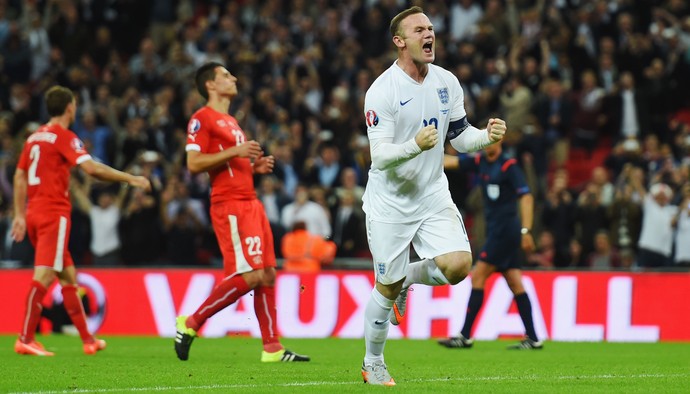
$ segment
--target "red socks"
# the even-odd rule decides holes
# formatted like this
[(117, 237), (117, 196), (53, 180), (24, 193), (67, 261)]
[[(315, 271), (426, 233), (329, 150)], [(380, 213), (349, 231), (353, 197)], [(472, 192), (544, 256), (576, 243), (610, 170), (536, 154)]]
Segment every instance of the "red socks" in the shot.
[(257, 286), (254, 291), (254, 303), (255, 313), (259, 322), (264, 350), (271, 353), (284, 349), (279, 340), (279, 336), (277, 326), (275, 296), (275, 286)]
[(20, 341), (24, 343), (34, 342), (36, 329), (41, 316), (42, 306), (42, 301), (47, 291), (47, 290), (40, 282), (33, 280), (27, 298), (27, 307), (25, 317), (22, 323), (22, 330), (20, 336)]
[(242, 276), (240, 274), (225, 279), (215, 287), (209, 296), (193, 315), (188, 317), (186, 323), (187, 327), (191, 328), (197, 331), (205, 322), (209, 318), (221, 310), (237, 301), (242, 296), (251, 290)]
[(71, 285), (66, 285), (62, 287), (62, 291), (64, 306), (71, 320), (77, 329), (82, 340), (86, 344), (94, 342), (94, 338), (88, 330), (86, 319), (85, 310), (84, 312), (82, 301), (78, 294), (78, 290), (77, 286)]

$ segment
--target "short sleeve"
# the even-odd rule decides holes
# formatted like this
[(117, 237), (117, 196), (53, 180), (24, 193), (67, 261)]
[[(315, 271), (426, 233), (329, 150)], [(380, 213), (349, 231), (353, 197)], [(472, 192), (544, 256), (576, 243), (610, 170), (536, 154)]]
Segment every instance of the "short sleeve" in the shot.
[(367, 128), (367, 133), (370, 141), (384, 138), (393, 140), (395, 133), (395, 126), (393, 108), (379, 85), (369, 90), (365, 97), (364, 111)]
[(187, 130), (187, 136), (186, 151), (191, 151), (208, 152), (208, 144), (210, 132), (210, 127), (206, 118), (197, 113), (192, 116), (188, 123)]
[(55, 146), (61, 155), (72, 165), (78, 165), (92, 158), (86, 150), (83, 142), (73, 132), (69, 131), (66, 133), (60, 134), (56, 141)]
[(527, 184), (526, 179), (524, 173), (518, 165), (515, 159), (510, 159), (503, 164), (508, 166), (505, 170), (508, 179), (511, 185), (516, 192), (520, 196), (531, 192)]

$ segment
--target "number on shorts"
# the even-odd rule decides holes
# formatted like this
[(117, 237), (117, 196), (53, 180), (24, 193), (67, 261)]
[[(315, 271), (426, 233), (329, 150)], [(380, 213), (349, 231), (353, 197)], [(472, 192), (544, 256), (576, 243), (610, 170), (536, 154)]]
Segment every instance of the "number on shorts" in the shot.
[(248, 254), (251, 256), (260, 255), (262, 254), (261, 247), (261, 239), (259, 236), (247, 237), (244, 242), (248, 245)]
[(41, 183), (40, 178), (36, 174), (39, 159), (40, 159), (40, 145), (32, 145), (30, 152), (30, 158), (31, 162), (29, 167), (28, 176), (28, 184), (34, 186), (32, 185), (37, 185)]

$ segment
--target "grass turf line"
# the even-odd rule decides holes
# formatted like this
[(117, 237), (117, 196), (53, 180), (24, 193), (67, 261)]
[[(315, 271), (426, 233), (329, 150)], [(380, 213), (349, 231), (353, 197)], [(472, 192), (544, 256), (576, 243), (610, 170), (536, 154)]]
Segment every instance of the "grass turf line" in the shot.
[[(313, 362), (307, 363), (264, 364), (260, 362), (261, 343), (259, 339), (240, 337), (215, 339), (201, 338), (194, 341), (188, 362), (177, 361), (173, 348), (173, 340), (153, 337), (105, 337), (109, 347), (95, 356), (83, 356), (79, 338), (54, 335), (39, 338), (48, 349), (57, 353), (55, 357), (40, 358), (16, 355), (13, 351), (15, 336), (0, 336), (0, 365), (3, 373), (0, 379), (0, 393), (50, 393), (93, 392), (111, 393), (176, 392), (190, 393), (239, 391), (243, 393), (292, 392), (318, 392), (357, 393), (380, 389), (362, 384), (360, 370), (364, 347), (362, 339), (284, 339), (283, 344), (296, 352), (311, 355)], [(629, 344), (625, 343), (569, 343), (547, 342), (543, 351), (511, 351), (504, 349), (514, 341), (477, 341), (473, 349), (446, 349), (429, 340), (390, 340), (386, 346), (386, 359), (390, 372), (398, 384), (396, 391), (413, 393), (488, 392), (528, 392), (532, 393), (575, 392), (623, 392), (627, 393), (672, 392), (686, 392), (690, 379), (690, 343)]]

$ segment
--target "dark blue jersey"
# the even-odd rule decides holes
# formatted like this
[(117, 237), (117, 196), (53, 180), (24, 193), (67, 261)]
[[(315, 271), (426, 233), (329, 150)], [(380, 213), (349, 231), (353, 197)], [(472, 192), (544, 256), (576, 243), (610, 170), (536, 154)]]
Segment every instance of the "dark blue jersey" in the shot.
[(472, 155), (464, 155), (460, 157), (460, 168), (474, 172), (477, 176), (477, 181), (482, 187), (487, 228), (490, 229), (495, 227), (499, 228), (503, 225), (519, 217), (517, 204), (519, 197), (530, 192), (523, 172), (518, 165), (516, 160), (501, 154), (498, 159), (490, 163), (482, 153)]

